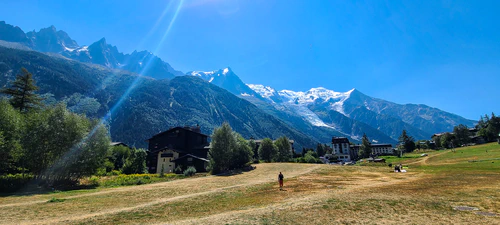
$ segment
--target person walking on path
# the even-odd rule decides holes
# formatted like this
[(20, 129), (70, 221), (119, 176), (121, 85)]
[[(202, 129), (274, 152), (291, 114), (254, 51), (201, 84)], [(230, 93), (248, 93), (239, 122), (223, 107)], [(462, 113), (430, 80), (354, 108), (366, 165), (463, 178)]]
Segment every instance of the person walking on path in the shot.
[(278, 177), (280, 189), (281, 191), (283, 187), (283, 181), (284, 177), (282, 173), (280, 172)]

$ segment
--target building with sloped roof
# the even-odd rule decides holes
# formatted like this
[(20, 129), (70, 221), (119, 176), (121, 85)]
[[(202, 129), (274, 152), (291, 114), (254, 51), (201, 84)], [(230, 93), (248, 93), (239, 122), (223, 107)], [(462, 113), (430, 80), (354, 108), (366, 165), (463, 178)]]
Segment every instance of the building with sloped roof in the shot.
[(184, 170), (191, 166), (195, 167), (198, 172), (205, 171), (209, 162), (208, 158), (209, 144), (208, 140), (209, 136), (201, 133), (200, 126), (194, 127), (175, 127), (163, 132), (159, 133), (148, 139), (148, 154), (146, 162), (149, 173), (161, 173), (162, 168), (165, 173), (174, 172), (176, 167), (180, 166)]

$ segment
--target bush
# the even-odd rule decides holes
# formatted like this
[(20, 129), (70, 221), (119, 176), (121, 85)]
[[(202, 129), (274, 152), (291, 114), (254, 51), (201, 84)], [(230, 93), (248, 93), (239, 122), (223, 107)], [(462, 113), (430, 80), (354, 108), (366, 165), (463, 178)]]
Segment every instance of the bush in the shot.
[(121, 173), (121, 171), (119, 170), (112, 170), (110, 175), (120, 175)]
[(162, 164), (160, 175), (159, 177), (164, 177), (165, 176), (164, 169), (164, 165)]
[(316, 158), (315, 158), (312, 156), (307, 155), (304, 157), (304, 161), (307, 163), (315, 163), (317, 162)]
[(130, 174), (132, 175), (121, 174), (121, 175), (110, 177), (106, 177), (102, 178), (99, 182), (99, 186), (106, 187), (124, 186), (148, 184), (153, 183), (183, 178), (185, 177), (181, 175), (171, 174), (166, 174), (163, 178), (158, 175), (160, 174)]
[(52, 198), (46, 202), (48, 202), (48, 203), (63, 202), (67, 199), (61, 199), (53, 197), (54, 198)]
[(4, 175), (0, 176), (0, 192), (12, 192), (17, 190), (21, 188), (34, 178), (35, 177), (31, 174), (6, 174), (8, 175)]
[(87, 183), (91, 186), (99, 186), (99, 177), (93, 176), (89, 179), (89, 183)]
[(187, 176), (192, 176), (197, 172), (195, 168), (193, 167), (189, 167), (184, 171), (184, 175)]
[(179, 164), (175, 169), (174, 172), (177, 174), (182, 174), (183, 172), (182, 168)]

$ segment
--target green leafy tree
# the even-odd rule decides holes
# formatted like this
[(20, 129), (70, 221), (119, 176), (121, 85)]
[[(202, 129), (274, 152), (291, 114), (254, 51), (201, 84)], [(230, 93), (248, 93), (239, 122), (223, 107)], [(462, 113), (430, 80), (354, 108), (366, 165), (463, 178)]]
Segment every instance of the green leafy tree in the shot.
[(23, 128), (24, 123), (21, 114), (10, 105), (8, 101), (4, 99), (0, 99), (0, 133), (2, 133), (2, 145), (0, 145), (0, 174), (7, 173), (13, 173), (16, 166), (15, 165), (18, 160), (21, 159), (22, 151), (20, 140)]
[(108, 155), (108, 160), (113, 163), (114, 167), (113, 169), (116, 170), (121, 170), (123, 167), (126, 161), (130, 156), (131, 154), (131, 150), (129, 147), (123, 146), (114, 146), (112, 147), (111, 147), (109, 152)]
[(64, 102), (67, 104), (68, 110), (75, 113), (89, 115), (87, 116), (92, 116), (96, 115), (101, 105), (97, 100), (98, 99), (87, 97), (79, 93), (74, 93), (74, 94), (70, 96), (63, 99), (63, 103)]
[(55, 179), (76, 180), (81, 177), (95, 174), (99, 168), (103, 168), (109, 147), (110, 140), (107, 129), (96, 120), (92, 121), (83, 116), (67, 111), (64, 104), (60, 104), (54, 107), (50, 107), (34, 112), (31, 111), (24, 115), (25, 121), (25, 128), (21, 140), (23, 148), (23, 166), (36, 175), (45, 179)]
[(134, 149), (136, 148), (132, 149), (130, 157), (127, 160), (123, 168), (122, 172), (125, 174), (142, 174), (147, 172), (146, 163), (146, 158), (147, 154), (146, 150), (142, 149)]
[(233, 135), (236, 140), (236, 145), (233, 151), (232, 156), (232, 168), (241, 168), (251, 162), (253, 156), (253, 152), (250, 146), (246, 140), (239, 134), (233, 131)]
[(292, 150), (291, 148), (289, 139), (285, 136), (279, 138), (275, 141), (275, 145), (278, 151), (277, 157), (276, 160), (278, 162), (287, 162), (291, 160), (292, 156)]
[(237, 144), (235, 137), (234, 137), (232, 129), (228, 123), (224, 122), (221, 127), (215, 128), (212, 137), (212, 141), (211, 143), (212, 147), (209, 152), (210, 168), (212, 169), (212, 173), (218, 173), (230, 169), (232, 162), (231, 162), (233, 150), (236, 148)]
[(260, 143), (259, 152), (260, 159), (265, 161), (266, 162), (271, 162), (275, 160), (278, 154), (278, 151), (272, 140), (268, 138), (264, 138), (266, 139), (263, 139), (261, 145)]
[(12, 84), (11, 88), (2, 89), (1, 93), (11, 96), (10, 103), (17, 109), (22, 112), (27, 111), (32, 108), (39, 106), (42, 99), (35, 93), (39, 88), (35, 84), (35, 82), (32, 77), (32, 74), (28, 72), (25, 68), (21, 68), (21, 73), (17, 75), (16, 80)]
[[(72, 148), (61, 157), (49, 171), (50, 176), (62, 177), (66, 179), (77, 180), (80, 178), (96, 174), (99, 168), (102, 168), (106, 160), (106, 156), (109, 149), (110, 138), (106, 127), (101, 124), (98, 124), (98, 121), (93, 121), (88, 128), (91, 128), (84, 138), (80, 140), (78, 144)], [(145, 170), (145, 152), (143, 149), (143, 167)]]
[(362, 139), (362, 143), (359, 150), (359, 156), (361, 156), (363, 158), (368, 158), (372, 152), (371, 145), (368, 138), (367, 138), (366, 134), (364, 134)]
[(253, 152), (253, 158), (254, 160), (258, 160), (259, 159), (258, 154), (258, 149), (256, 144), (254, 140), (252, 138), (248, 143), (250, 147)]
[[(76, 114), (68, 112), (64, 104), (60, 104), (54, 107), (48, 108), (35, 112), (30, 111), (25, 116), (25, 131), (21, 140), (22, 142), (25, 158), (25, 164), (29, 170), (35, 174), (40, 175), (51, 168), (61, 160), (67, 160), (66, 158), (60, 159), (66, 155), (76, 156), (80, 153), (79, 149), (82, 142), (86, 136), (92, 129), (90, 120)], [(66, 161), (61, 164), (70, 164)], [(44, 176), (53, 176), (50, 173)], [(109, 141), (106, 146), (109, 146)]]
[(437, 135), (433, 137), (432, 136), (432, 141), (433, 139), (435, 149), (439, 149), (442, 148), (441, 143), (441, 136), (437, 136)]
[(452, 148), (456, 147), (455, 139), (456, 141), (455, 135), (447, 132), (448, 133), (443, 134), (440, 139), (441, 143), (441, 146), (445, 148)]
[(318, 161), (318, 159), (316, 153), (313, 151), (309, 151), (305, 154), (304, 159), (304, 161), (307, 163), (317, 163)]

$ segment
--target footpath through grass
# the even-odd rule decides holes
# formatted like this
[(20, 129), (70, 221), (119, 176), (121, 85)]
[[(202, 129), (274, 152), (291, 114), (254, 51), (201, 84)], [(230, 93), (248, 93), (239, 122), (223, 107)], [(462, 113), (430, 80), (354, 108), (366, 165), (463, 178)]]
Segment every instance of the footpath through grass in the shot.
[[(415, 157), (411, 154), (401, 160), (409, 164), (408, 173), (394, 173), (392, 169), (385, 166), (345, 166), (301, 164), (286, 163), (258, 164), (256, 170), (232, 176), (213, 176), (136, 186), (113, 188), (104, 188), (92, 193), (78, 193), (45, 195), (40, 202), (32, 201), (41, 198), (36, 196), (15, 198), (9, 197), (10, 202), (26, 203), (26, 205), (4, 206), (6, 202), (0, 200), (0, 216), (4, 219), (0, 223), (91, 224), (333, 224), (358, 224), (362, 223), (379, 224), (500, 224), (500, 174), (499, 161), (489, 159), (500, 158), (500, 144), (488, 144), (478, 146), (459, 148), (454, 152), (448, 150), (432, 152), (428, 152), (426, 157)], [(276, 180), (277, 173), (281, 171), (285, 174), (285, 191), (279, 191)], [(458, 206), (478, 207), (477, 211), (458, 211), (453, 209)], [(65, 199), (61, 202), (55, 201), (46, 202), (52, 198)]]

